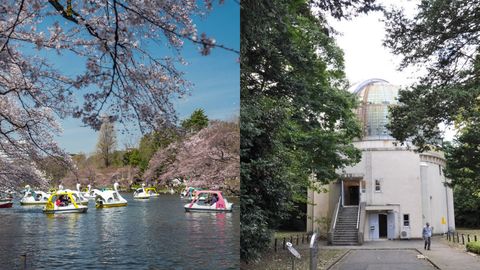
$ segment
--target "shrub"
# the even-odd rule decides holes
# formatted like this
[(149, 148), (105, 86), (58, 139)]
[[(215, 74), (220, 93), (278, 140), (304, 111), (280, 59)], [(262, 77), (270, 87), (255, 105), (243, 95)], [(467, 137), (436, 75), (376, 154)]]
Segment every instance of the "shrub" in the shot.
[(478, 254), (480, 254), (480, 241), (476, 241), (478, 242), (471, 242), (467, 243), (466, 248), (468, 251)]

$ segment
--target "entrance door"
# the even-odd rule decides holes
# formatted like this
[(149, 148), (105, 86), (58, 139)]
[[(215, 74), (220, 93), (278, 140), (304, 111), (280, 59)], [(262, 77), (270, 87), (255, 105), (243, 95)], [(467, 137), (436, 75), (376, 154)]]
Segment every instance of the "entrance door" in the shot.
[(379, 238), (387, 238), (387, 215), (385, 214), (379, 214)]
[(348, 205), (359, 205), (359, 186), (349, 186), (348, 188), (349, 196), (349, 200)]

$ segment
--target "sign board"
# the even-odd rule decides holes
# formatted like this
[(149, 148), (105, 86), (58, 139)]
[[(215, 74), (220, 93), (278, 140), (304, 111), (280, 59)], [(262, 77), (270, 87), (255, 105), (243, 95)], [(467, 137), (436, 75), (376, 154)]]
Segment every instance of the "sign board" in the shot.
[(445, 217), (442, 217), (441, 222), (441, 224), (446, 224), (446, 220)]
[(293, 256), (294, 256), (299, 259), (301, 258), (301, 256), (295, 248), (294, 250), (292, 243), (288, 242), (286, 244), (287, 248)]

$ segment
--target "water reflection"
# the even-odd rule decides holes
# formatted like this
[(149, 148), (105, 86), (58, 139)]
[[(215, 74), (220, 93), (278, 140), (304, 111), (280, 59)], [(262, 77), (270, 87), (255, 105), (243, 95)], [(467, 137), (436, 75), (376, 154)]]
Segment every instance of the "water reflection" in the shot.
[(39, 207), (21, 207), (16, 205), (12, 208), (0, 210), (0, 261), (5, 269), (23, 269), (22, 254), (27, 254), (27, 261), (29, 269), (52, 269), (68, 267), (70, 269), (232, 269), (239, 268), (239, 208), (235, 208), (233, 213), (185, 213), (183, 208), (184, 202), (174, 195), (163, 195), (159, 198), (142, 201), (133, 200), (128, 193), (124, 197), (130, 202), (127, 207), (96, 209), (92, 202), (86, 214), (44, 215)]

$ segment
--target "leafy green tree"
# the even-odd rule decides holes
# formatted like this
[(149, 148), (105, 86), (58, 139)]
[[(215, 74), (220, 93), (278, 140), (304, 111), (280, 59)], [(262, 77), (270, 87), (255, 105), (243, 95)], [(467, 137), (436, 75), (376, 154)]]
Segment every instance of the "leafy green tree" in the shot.
[(418, 80), (420, 82), (407, 91), (401, 91), (399, 100), (403, 105), (392, 109), (392, 120), (389, 127), (395, 137), (403, 142), (409, 138), (418, 146), (420, 151), (441, 146), (442, 132), (438, 127), (439, 123), (450, 124), (456, 124), (459, 128), (475, 114), (478, 109), (480, 90), (480, 59), (479, 54), (480, 34), (480, 10), (476, 1), (455, 1), (431, 0), (422, 2), (418, 7), (418, 12), (413, 19), (409, 19), (401, 10), (391, 10), (386, 13), (387, 37), (385, 45), (392, 49), (393, 53), (404, 56), (400, 68), (420, 65), (426, 67), (427, 74)]
[[(411, 140), (417, 147), (418, 151), (437, 149), (445, 151), (447, 161), (446, 176), (450, 178), (455, 189), (455, 201), (461, 205), (470, 205), (465, 208), (461, 207), (456, 214), (464, 218), (459, 219), (466, 221), (472, 207), (479, 198), (471, 195), (480, 191), (480, 161), (478, 153), (480, 146), (480, 105), (479, 101), (480, 93), (480, 9), (477, 1), (469, 0), (462, 1), (424, 0), (417, 7), (418, 13), (411, 19), (403, 11), (394, 9), (386, 12), (387, 37), (385, 43), (394, 53), (404, 56), (400, 68), (424, 66), (427, 73), (417, 81), (419, 82), (408, 89), (400, 92), (399, 100), (401, 104), (391, 110), (391, 120), (389, 127), (394, 137), (401, 141)], [(439, 124), (454, 125), (458, 131), (455, 142), (443, 144), (443, 134)], [(477, 225), (480, 220), (479, 215), (475, 215)]]
[[(337, 178), (336, 169), (359, 161), (360, 153), (351, 143), (354, 138), (360, 136), (360, 129), (353, 111), (357, 99), (346, 91), (343, 68), (343, 54), (329, 34), (330, 29), (325, 20), (325, 13), (329, 13), (336, 18), (344, 18), (353, 13), (377, 9), (372, 1), (327, 1), (286, 0), (268, 1), (245, 0), (241, 2), (241, 114), (241, 256), (243, 261), (256, 260), (268, 246), (274, 229), (278, 227), (291, 214), (296, 202), (305, 200), (311, 176), (325, 183)], [(313, 14), (311, 6), (317, 6), (319, 13)]]
[(141, 161), (140, 154), (138, 149), (133, 149), (131, 150), (126, 152), (123, 157), (123, 164), (126, 165), (130, 165), (134, 167), (138, 167)]
[(181, 122), (181, 126), (189, 132), (194, 133), (195, 133), (204, 128), (208, 126), (209, 119), (208, 118), (205, 114), (204, 110), (202, 109), (196, 109), (191, 115), (188, 119), (186, 119)]
[(142, 137), (140, 141), (139, 148), (130, 150), (123, 154), (123, 165), (129, 165), (140, 168), (140, 171), (143, 173), (148, 167), (150, 160), (155, 153), (160, 149), (166, 148), (170, 144), (181, 138), (181, 135), (177, 127), (173, 126), (168, 127), (164, 127), (161, 131), (157, 131), (146, 134)]
[(473, 188), (467, 185), (456, 185), (454, 188), (454, 196), (455, 222), (456, 226), (459, 226), (471, 228), (480, 228), (480, 194), (477, 189)]

